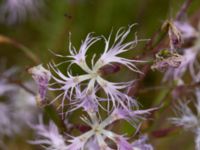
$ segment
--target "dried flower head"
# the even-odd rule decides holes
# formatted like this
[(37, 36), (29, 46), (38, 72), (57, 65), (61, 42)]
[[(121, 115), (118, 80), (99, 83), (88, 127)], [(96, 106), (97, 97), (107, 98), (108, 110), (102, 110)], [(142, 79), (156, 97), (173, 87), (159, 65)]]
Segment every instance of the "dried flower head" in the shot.
[(175, 79), (173, 80), (181, 79), (184, 74), (188, 68), (189, 72), (190, 70), (190, 75), (193, 76), (195, 76), (195, 67), (196, 69), (195, 65), (198, 65), (196, 58), (198, 54), (198, 50), (197, 47), (194, 47), (190, 48), (184, 49), (184, 55), (183, 53), (181, 64), (176, 68), (169, 68), (166, 72), (163, 80), (166, 81), (170, 79)]
[[(175, 79), (173, 80), (181, 79), (182, 77), (186, 71), (187, 70), (189, 70), (191, 76), (194, 78), (197, 70), (198, 72), (199, 65), (198, 61), (199, 49), (199, 31), (195, 30), (188, 22), (179, 21), (175, 21), (174, 24), (180, 32), (180, 35), (185, 45), (181, 45), (179, 51), (183, 53), (182, 55), (182, 59), (181, 63), (178, 67), (174, 68), (169, 68), (166, 72), (164, 79), (164, 81), (166, 81), (170, 79)], [(187, 42), (191, 42), (192, 40), (192, 45), (187, 43)]]
[(156, 70), (162, 71), (162, 72), (172, 68), (172, 69), (177, 68), (180, 66), (183, 60), (183, 56), (178, 54), (179, 53), (168, 51), (170, 50), (162, 50), (156, 54), (156, 60), (154, 64), (153, 64), (151, 68), (154, 69), (158, 69)]

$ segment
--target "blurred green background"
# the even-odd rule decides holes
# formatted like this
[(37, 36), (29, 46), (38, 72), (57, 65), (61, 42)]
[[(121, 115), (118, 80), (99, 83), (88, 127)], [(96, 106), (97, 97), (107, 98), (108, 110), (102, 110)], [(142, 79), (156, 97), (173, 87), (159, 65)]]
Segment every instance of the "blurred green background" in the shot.
[[(45, 0), (45, 6), (42, 10), (39, 18), (29, 19), (22, 23), (8, 26), (2, 23), (0, 25), (0, 34), (9, 37), (26, 46), (41, 60), (41, 63), (46, 64), (53, 59), (57, 60), (48, 50), (52, 50), (57, 53), (68, 55), (68, 49), (69, 32), (72, 32), (72, 42), (75, 46), (78, 49), (81, 42), (89, 32), (95, 32), (95, 35), (102, 35), (108, 36), (112, 28), (116, 31), (123, 26), (127, 26), (134, 23), (138, 23), (131, 33), (129, 38), (134, 37), (136, 31), (139, 39), (146, 39), (151, 38), (152, 34), (157, 31), (165, 20), (175, 16), (184, 0), (55, 0), (57, 1), (49, 0)], [(188, 132), (184, 132), (180, 131), (162, 138), (151, 138), (150, 142), (153, 143), (156, 150), (190, 150), (194, 149), (194, 143), (193, 136)], [(24, 70), (21, 76), (30, 79), (30, 77), (26, 74), (25, 69), (33, 65), (33, 62), (26, 57), (23, 52), (11, 45), (1, 44), (0, 47), (0, 58), (7, 60), (7, 66), (21, 66)], [(157, 115), (155, 120), (151, 121), (152, 127), (149, 131), (160, 129), (169, 126), (169, 121), (166, 119), (170, 116), (174, 116), (171, 108), (167, 108), (167, 110), (161, 110)], [(155, 100), (160, 98), (163, 94), (158, 94), (158, 91), (151, 91), (151, 92), (138, 95), (137, 98), (144, 107), (145, 108), (151, 107)], [(150, 73), (144, 84), (146, 87), (156, 85), (160, 85), (161, 79), (161, 74), (157, 72), (150, 72)], [(18, 138), (10, 147), (11, 150), (24, 150), (33, 149), (33, 148), (23, 142)], [(188, 12), (188, 16), (193, 15), (200, 7), (200, 0), (195, 0), (192, 4)], [(136, 47), (137, 55), (145, 51), (142, 47), (146, 44), (143, 42)], [(91, 49), (91, 53), (102, 53), (101, 45), (98, 46), (100, 47)], [(132, 74), (125, 74), (124, 72), (120, 72), (119, 74), (131, 80), (133, 78)], [(124, 130), (132, 133), (129, 129), (129, 125), (123, 125)], [(134, 56), (134, 51), (127, 54), (126, 57)], [(117, 80), (120, 76), (116, 77)], [(34, 149), (39, 149), (38, 147)]]

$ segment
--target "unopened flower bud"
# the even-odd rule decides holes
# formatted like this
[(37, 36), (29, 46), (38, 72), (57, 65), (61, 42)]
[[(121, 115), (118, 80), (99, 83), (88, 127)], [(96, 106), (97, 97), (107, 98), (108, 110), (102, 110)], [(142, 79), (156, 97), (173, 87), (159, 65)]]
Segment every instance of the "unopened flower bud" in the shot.
[(37, 96), (38, 98), (36, 99), (41, 99), (39, 100), (43, 103), (45, 99), (48, 86), (48, 83), (51, 78), (51, 73), (47, 70), (41, 65), (40, 65), (33, 67), (29, 69), (28, 70), (28, 71), (32, 76), (38, 86), (38, 91), (39, 95)]

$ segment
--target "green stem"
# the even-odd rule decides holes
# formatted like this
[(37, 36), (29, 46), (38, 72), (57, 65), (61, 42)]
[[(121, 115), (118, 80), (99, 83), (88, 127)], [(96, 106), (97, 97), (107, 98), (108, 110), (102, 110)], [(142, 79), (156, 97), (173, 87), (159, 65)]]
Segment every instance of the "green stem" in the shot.
[(14, 46), (23, 52), (27, 58), (28, 58), (34, 62), (34, 64), (39, 64), (40, 62), (39, 58), (27, 47), (16, 41), (10, 38), (3, 35), (0, 35), (0, 43), (9, 44), (13, 45)]

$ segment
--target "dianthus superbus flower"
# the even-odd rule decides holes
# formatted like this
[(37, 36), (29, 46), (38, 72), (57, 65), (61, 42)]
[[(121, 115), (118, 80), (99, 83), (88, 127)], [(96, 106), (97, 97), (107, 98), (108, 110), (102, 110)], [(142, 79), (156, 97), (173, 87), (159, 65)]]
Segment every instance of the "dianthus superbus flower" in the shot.
[[(132, 143), (129, 142), (127, 137), (125, 137), (122, 135), (117, 134), (105, 128), (107, 127), (113, 123), (118, 120), (126, 120), (129, 122), (134, 122), (138, 120), (142, 116), (148, 114), (153, 109), (145, 110), (128, 111), (121, 108), (120, 109), (116, 109), (106, 118), (102, 121), (99, 118), (95, 112), (87, 111), (89, 118), (85, 116), (84, 115), (81, 119), (92, 129), (80, 135), (75, 137), (70, 135), (70, 139), (66, 140), (66, 143), (62, 135), (60, 134), (59, 133), (57, 128), (54, 123), (53, 125), (51, 122), (51, 126), (47, 127), (41, 124), (33, 126), (33, 127), (36, 131), (36, 133), (39, 137), (32, 144), (47, 145), (46, 149), (63, 150), (77, 150), (86, 149), (84, 148), (92, 149), (95, 144), (95, 150), (110, 150), (114, 148), (112, 147), (117, 147), (118, 150), (151, 150), (153, 149), (151, 145), (145, 143), (147, 138), (142, 138)], [(107, 138), (114, 142), (114, 145), (112, 146), (107, 142)]]
[[(50, 64), (51, 68), (57, 74), (51, 77), (62, 87), (56, 88), (52, 87), (51, 90), (64, 91), (59, 97), (63, 96), (63, 104), (65, 99), (65, 98), (72, 99), (74, 91), (76, 91), (78, 85), (84, 91), (86, 95), (93, 95), (94, 100), (98, 100), (98, 97), (95, 98), (96, 94), (96, 87), (99, 87), (104, 90), (107, 100), (111, 102), (113, 107), (117, 107), (119, 105), (123, 107), (131, 107), (137, 105), (134, 99), (121, 91), (125, 89), (134, 81), (115, 83), (107, 80), (103, 78), (101, 72), (101, 68), (107, 65), (112, 65), (115, 63), (123, 65), (135, 72), (142, 73), (138, 69), (134, 63), (137, 62), (142, 62), (138, 60), (127, 59), (118, 55), (128, 51), (135, 47), (138, 41), (137, 38), (134, 40), (126, 43), (125, 40), (130, 32), (133, 25), (126, 30), (123, 28), (119, 29), (115, 37), (114, 42), (115, 43), (111, 44), (111, 33), (107, 40), (104, 36), (98, 37), (93, 37), (91, 33), (87, 35), (86, 39), (82, 43), (79, 50), (76, 50), (72, 45), (70, 41), (69, 45), (69, 49), (70, 55), (68, 56), (61, 56), (66, 58), (69, 63), (70, 61), (70, 65), (67, 71), (67, 75), (63, 74), (57, 67), (55, 64)], [(103, 52), (97, 60), (95, 58), (95, 54), (91, 61), (91, 65), (90, 67), (86, 61), (87, 53), (90, 47), (102, 38), (105, 42), (105, 46)], [(73, 64), (77, 65), (86, 73), (84, 74), (75, 76), (70, 73), (70, 69)], [(87, 81), (87, 85), (83, 83)]]
[[(137, 149), (137, 144), (131, 144), (126, 137), (123, 136), (106, 129), (106, 127), (118, 120), (125, 120), (129, 122), (136, 127), (136, 124), (135, 124), (138, 120), (142, 116), (149, 113), (149, 112), (153, 110), (143, 110), (129, 111), (122, 109), (115, 109), (107, 118), (102, 121), (99, 120), (96, 114), (97, 113), (88, 112), (90, 119), (86, 118), (87, 117), (82, 117), (82, 119), (85, 123), (91, 127), (91, 130), (90, 130), (83, 134), (77, 137), (72, 137), (72, 139), (67, 141), (72, 143), (68, 145), (68, 149), (70, 150), (74, 150), (85, 149), (83, 148), (87, 145), (93, 144), (89, 142), (97, 141), (96, 142), (97, 146), (99, 150), (106, 149), (112, 149), (112, 147), (107, 143), (106, 138), (112, 140), (117, 148), (117, 149), (122, 150), (130, 150)], [(146, 150), (150, 150), (152, 149), (148, 149)]]
[[(113, 40), (113, 44), (111, 44), (111, 33), (107, 39), (103, 36), (99, 37), (94, 37), (91, 32), (82, 43), (78, 51), (72, 45), (69, 41), (69, 56), (64, 56), (57, 54), (54, 55), (66, 58), (66, 60), (58, 64), (50, 63), (49, 66), (52, 71), (51, 76), (54, 81), (51, 85), (49, 90), (61, 92), (57, 97), (53, 99), (51, 104), (61, 98), (58, 108), (62, 107), (62, 114), (66, 104), (70, 106), (66, 114), (70, 114), (81, 107), (86, 115), (80, 117), (82, 121), (87, 124), (87, 131), (85, 131), (79, 136), (68, 135), (67, 140), (59, 133), (56, 125), (51, 123), (51, 128), (41, 124), (40, 125), (32, 126), (38, 136), (35, 140), (33, 144), (39, 144), (45, 146), (46, 149), (63, 150), (110, 150), (114, 149), (123, 150), (153, 150), (152, 146), (145, 143), (147, 138), (142, 138), (131, 143), (128, 138), (123, 135), (118, 134), (108, 129), (114, 122), (121, 120), (129, 122), (134, 128), (138, 128), (138, 123), (147, 115), (152, 111), (156, 110), (158, 108), (154, 108), (145, 110), (139, 110), (136, 100), (128, 95), (124, 90), (131, 85), (134, 81), (122, 82), (112, 82), (102, 77), (105, 73), (101, 71), (105, 68), (111, 72), (108, 67), (115, 65), (115, 64), (127, 67), (130, 70), (137, 73), (141, 73), (134, 63), (143, 61), (128, 59), (119, 56), (119, 55), (130, 50), (138, 43), (137, 37), (134, 41), (126, 42), (125, 41), (133, 26), (132, 24), (127, 30), (124, 28), (119, 29)], [(95, 59), (96, 55), (95, 53), (92, 58), (88, 63), (87, 57), (87, 53), (91, 46), (93, 46), (98, 40), (102, 40), (106, 43), (104, 49), (99, 57)], [(71, 69), (74, 64), (83, 70), (84, 74), (73, 75)], [(68, 62), (67, 74), (62, 73), (59, 69), (58, 66)], [(105, 119), (101, 119), (100, 109), (106, 110), (107, 116)], [(99, 90), (104, 91), (104, 96), (96, 95)], [(65, 103), (65, 99), (69, 99), (69, 103)]]

